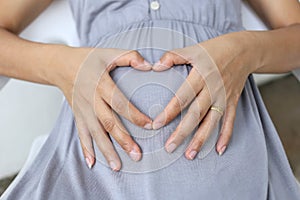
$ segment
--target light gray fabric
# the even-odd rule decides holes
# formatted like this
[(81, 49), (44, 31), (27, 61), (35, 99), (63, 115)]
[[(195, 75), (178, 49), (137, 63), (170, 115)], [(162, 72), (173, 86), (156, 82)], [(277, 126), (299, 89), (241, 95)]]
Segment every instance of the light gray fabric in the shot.
[[(251, 75), (246, 84), (238, 104), (236, 121), (231, 142), (223, 156), (219, 157), (214, 148), (220, 125), (216, 128), (209, 141), (194, 161), (189, 161), (181, 155), (170, 158), (165, 156), (164, 151), (160, 151), (159, 158), (143, 159), (136, 168), (130, 161), (126, 161), (124, 168), (129, 169), (119, 172), (113, 172), (102, 162), (101, 153), (96, 151), (98, 161), (92, 170), (88, 169), (83, 158), (71, 109), (65, 101), (54, 129), (30, 168), (1, 200), (34, 199), (92, 199), (178, 199), (267, 200), (300, 200), (300, 191), (290, 167), (280, 140), (263, 103), (258, 90)], [(190, 45), (188, 38), (199, 42), (233, 31), (243, 30), (240, 13), (240, 0), (200, 0), (196, 1), (182, 0), (161, 0), (159, 10), (153, 10), (149, 9), (150, 0), (131, 0), (115, 1), (109, 0), (95, 1), (73, 0), (71, 4), (82, 46), (117, 47), (140, 46), (139, 42), (144, 42), (145, 38), (143, 34), (147, 34), (147, 41), (156, 41), (152, 30), (159, 28), (172, 31), (168, 31), (169, 37), (165, 38), (167, 44), (182, 47)], [(138, 72), (128, 67), (115, 69), (111, 75), (121, 89), (139, 109), (153, 117), (166, 105), (189, 72), (190, 66), (178, 66), (173, 69), (162, 73), (146, 72)], [(155, 132), (141, 130), (122, 118), (124, 125), (131, 133), (144, 152), (150, 152), (151, 156), (155, 150), (161, 150), (165, 141), (179, 122), (183, 114), (167, 126)], [(139, 51), (149, 62), (154, 62), (163, 54), (164, 50), (143, 48)], [(135, 37), (127, 37), (125, 42), (118, 36), (110, 38), (114, 35), (125, 32), (125, 37), (129, 34), (128, 30), (135, 30)], [(136, 89), (134, 83), (141, 84)], [(167, 164), (164, 159), (170, 159)], [(166, 80), (160, 84), (156, 82)]]
[(0, 76), (0, 90), (4, 87), (9, 80), (9, 78), (4, 76)]

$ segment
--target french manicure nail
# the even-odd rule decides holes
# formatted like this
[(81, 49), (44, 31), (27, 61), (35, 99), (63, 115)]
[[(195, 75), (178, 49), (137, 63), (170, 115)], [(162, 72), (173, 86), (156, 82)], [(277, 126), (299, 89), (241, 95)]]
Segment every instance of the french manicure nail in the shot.
[(90, 159), (86, 157), (85, 159), (88, 167), (90, 170), (92, 168), (92, 164), (90, 160), (88, 160)]
[(168, 153), (172, 153), (176, 148), (178, 146), (174, 143), (169, 144), (166, 148), (166, 150)]
[(189, 156), (189, 157), (191, 160), (194, 159), (195, 155), (196, 157), (197, 152), (194, 150), (193, 150), (188, 154)]
[(134, 149), (129, 152), (129, 156), (135, 161), (141, 160), (140, 159), (140, 153), (139, 153)]
[(226, 146), (223, 146), (219, 152), (219, 156), (222, 156), (226, 149)]
[(146, 129), (151, 130), (152, 128), (152, 123), (148, 123), (143, 127)]
[(114, 161), (110, 161), (109, 164), (110, 166), (113, 171), (117, 171), (117, 166), (115, 162)]

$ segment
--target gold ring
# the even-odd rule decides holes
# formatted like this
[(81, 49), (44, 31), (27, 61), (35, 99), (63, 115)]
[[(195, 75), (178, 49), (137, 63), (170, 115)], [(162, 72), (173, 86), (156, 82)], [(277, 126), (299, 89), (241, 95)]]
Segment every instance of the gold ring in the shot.
[(211, 108), (209, 109), (216, 111), (222, 115), (223, 115), (223, 109), (221, 107), (215, 106), (211, 106)]

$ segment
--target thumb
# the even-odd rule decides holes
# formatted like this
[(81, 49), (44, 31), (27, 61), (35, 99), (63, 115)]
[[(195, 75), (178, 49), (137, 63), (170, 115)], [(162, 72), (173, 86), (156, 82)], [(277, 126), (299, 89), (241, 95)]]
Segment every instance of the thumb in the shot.
[(130, 66), (138, 70), (147, 71), (152, 69), (152, 65), (144, 59), (140, 53), (138, 51), (134, 50), (129, 50), (131, 51), (127, 51), (121, 55), (114, 61), (116, 66)]
[(179, 53), (181, 51), (179, 50), (174, 50), (164, 53), (163, 55), (158, 62), (155, 63), (152, 68), (155, 71), (162, 71), (166, 70), (170, 68), (174, 65), (181, 64), (187, 64), (188, 62), (188, 61), (184, 56)]

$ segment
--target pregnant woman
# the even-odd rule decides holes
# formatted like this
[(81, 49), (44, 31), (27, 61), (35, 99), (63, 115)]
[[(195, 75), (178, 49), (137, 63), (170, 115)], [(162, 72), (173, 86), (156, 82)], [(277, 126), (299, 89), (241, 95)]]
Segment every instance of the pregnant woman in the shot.
[(298, 0), (280, 0), (271, 3), (266, 0), (248, 0), (265, 21), (276, 30), (257, 32), (244, 31), (241, 19), (241, 0), (164, 0), (156, 1), (146, 0), (94, 1), (70, 0), (82, 48), (74, 48), (58, 45), (43, 44), (26, 41), (16, 36), (51, 2), (32, 0), (23, 2), (10, 0), (0, 2), (0, 74), (34, 82), (54, 85), (61, 89), (66, 97), (58, 120), (49, 137), (28, 169), (20, 175), (1, 198), (6, 200), (29, 199), (201, 199), (300, 200), (300, 188), (291, 170), (282, 145), (263, 103), (251, 73), (273, 73), (288, 72), (300, 66), (300, 6)]

